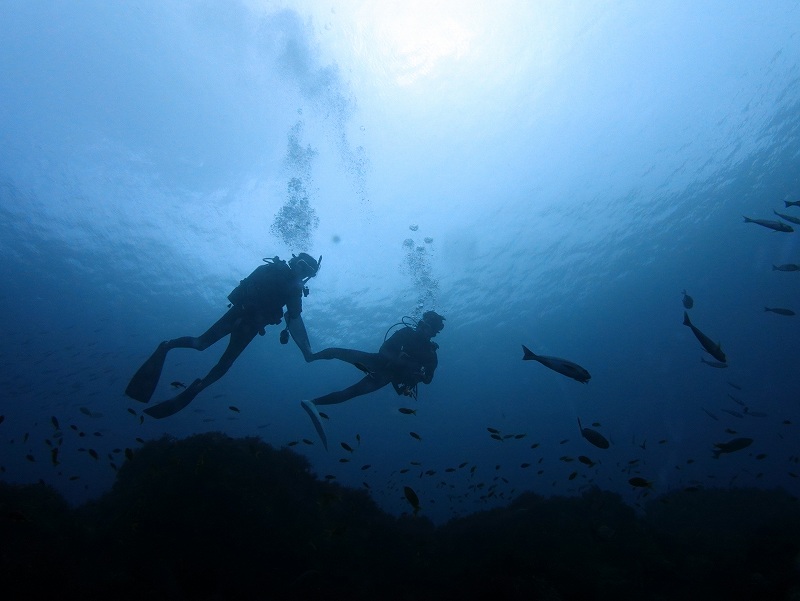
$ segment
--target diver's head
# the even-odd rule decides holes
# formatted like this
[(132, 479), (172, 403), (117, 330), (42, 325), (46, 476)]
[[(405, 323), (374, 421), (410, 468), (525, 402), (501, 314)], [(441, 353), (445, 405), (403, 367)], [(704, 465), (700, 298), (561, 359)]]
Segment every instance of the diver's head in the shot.
[(417, 329), (432, 337), (439, 333), (443, 329), (445, 318), (434, 311), (426, 311), (417, 324)]
[(304, 282), (311, 278), (316, 276), (321, 266), (322, 256), (317, 260), (305, 252), (302, 252), (295, 257), (294, 253), (288, 263), (290, 267)]

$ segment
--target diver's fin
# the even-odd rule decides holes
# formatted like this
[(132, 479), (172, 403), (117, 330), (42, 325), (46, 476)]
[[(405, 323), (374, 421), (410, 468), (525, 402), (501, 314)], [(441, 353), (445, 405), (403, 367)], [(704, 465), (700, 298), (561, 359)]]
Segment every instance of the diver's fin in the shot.
[(159, 419), (173, 415), (188, 406), (196, 396), (203, 388), (201, 379), (197, 379), (187, 388), (175, 397), (147, 408), (143, 412), (154, 418)]
[(314, 402), (307, 400), (302, 400), (300, 404), (303, 409), (307, 412), (320, 438), (325, 449), (327, 450), (327, 438), (322, 425), (319, 413)]
[(125, 391), (126, 395), (135, 400), (145, 403), (148, 403), (154, 392), (162, 371), (168, 350), (166, 343), (162, 342), (155, 351), (144, 363), (133, 376)]

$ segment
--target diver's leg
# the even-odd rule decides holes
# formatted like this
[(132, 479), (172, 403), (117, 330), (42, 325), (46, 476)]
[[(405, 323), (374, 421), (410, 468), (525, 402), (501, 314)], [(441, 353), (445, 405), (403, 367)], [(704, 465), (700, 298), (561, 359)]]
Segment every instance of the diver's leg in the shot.
[(345, 389), (316, 398), (311, 401), (314, 405), (326, 405), (342, 403), (355, 397), (371, 393), (379, 389), (388, 384), (390, 380), (387, 378), (367, 376), (355, 384)]
[(257, 334), (259, 329), (238, 319), (234, 326), (228, 346), (218, 362), (203, 379), (197, 379), (177, 396), (145, 410), (145, 412), (152, 417), (159, 418), (170, 416), (184, 408), (204, 389), (222, 377), (232, 365), (236, 359)]
[(352, 364), (371, 375), (381, 370), (386, 367), (386, 359), (378, 353), (369, 353), (353, 349), (337, 348), (326, 348), (313, 355), (313, 359), (324, 359), (322, 360), (337, 359)]
[(163, 342), (162, 345), (166, 345), (167, 351), (176, 348), (191, 348), (202, 351), (232, 332), (238, 319), (242, 318), (242, 310), (234, 306), (228, 311), (204, 333), (197, 337), (187, 336), (181, 337)]
[(239, 314), (238, 310), (232, 309), (227, 312), (200, 337), (192, 337), (188, 336), (162, 342), (153, 353), (136, 372), (124, 392), (130, 397), (141, 402), (148, 403), (153, 394), (161, 375), (168, 351), (174, 348), (193, 348), (201, 351), (231, 332)]

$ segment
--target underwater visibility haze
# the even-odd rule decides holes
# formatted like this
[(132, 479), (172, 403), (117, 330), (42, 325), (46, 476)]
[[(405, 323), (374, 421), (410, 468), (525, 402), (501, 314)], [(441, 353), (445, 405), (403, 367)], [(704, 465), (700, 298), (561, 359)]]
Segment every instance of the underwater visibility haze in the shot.
[[(353, 493), (352, 533), (360, 506), (376, 528), (411, 527), (407, 560), (416, 539), (493, 509), (526, 516), (555, 498), (583, 513), (617, 502), (625, 520), (666, 518), (654, 501), (709, 494), (699, 515), (735, 496), (748, 516), (773, 503), (797, 512), (800, 467), (798, 382), (800, 285), (800, 2), (695, 2), (423, 1), (14, 2), (0, 4), (0, 230), (1, 273), (0, 478), (14, 492), (42, 482), (64, 501), (63, 513), (117, 502), (117, 516), (152, 476), (160, 462), (201, 467), (203, 458), (229, 457), (233, 473), (246, 462), (238, 454), (252, 448), (287, 465), (249, 468), (274, 487), (293, 470), (310, 476), (291, 490), (321, 512)], [(228, 309), (228, 293), (264, 259), (302, 253), (324, 257), (318, 275), (309, 281), (302, 314), (314, 352), (333, 346), (376, 352), (393, 325), (416, 322), (429, 309), (444, 315), (435, 378), (412, 399), (389, 388), (321, 409), (329, 445), (326, 451), (300, 402), (348, 387), (364, 374), (337, 360), (306, 363), (295, 344), (281, 345), (278, 325), (253, 340), (226, 375), (174, 416), (153, 420), (124, 391), (133, 374), (162, 340), (200, 335)], [(170, 398), (217, 363), (226, 339), (206, 350), (172, 349), (151, 403)], [(759, 567), (763, 594), (797, 585), (797, 566), (771, 564), (780, 578)], [(343, 527), (298, 517), (295, 535), (323, 554), (315, 529), (335, 537)], [(282, 591), (325, 589), (302, 569)], [(597, 521), (591, 544), (606, 544), (622, 531)], [(453, 531), (436, 548), (468, 553)], [(3, 504), (24, 525), (31, 512)], [(787, 557), (800, 550), (786, 541)]]

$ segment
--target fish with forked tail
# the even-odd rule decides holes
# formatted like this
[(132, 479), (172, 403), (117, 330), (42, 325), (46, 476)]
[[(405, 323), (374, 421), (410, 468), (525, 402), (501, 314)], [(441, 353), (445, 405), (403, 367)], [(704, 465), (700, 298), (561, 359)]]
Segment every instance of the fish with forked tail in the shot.
[(524, 354), (522, 360), (536, 360), (550, 369), (555, 371), (582, 383), (587, 383), (591, 377), (588, 371), (582, 367), (570, 361), (556, 357), (537, 355), (524, 345), (522, 346)]
[(715, 343), (707, 336), (692, 324), (686, 311), (684, 311), (684, 316), (683, 325), (689, 326), (696, 337), (706, 351), (716, 359), (725, 364), (727, 361), (726, 357), (719, 343)]

